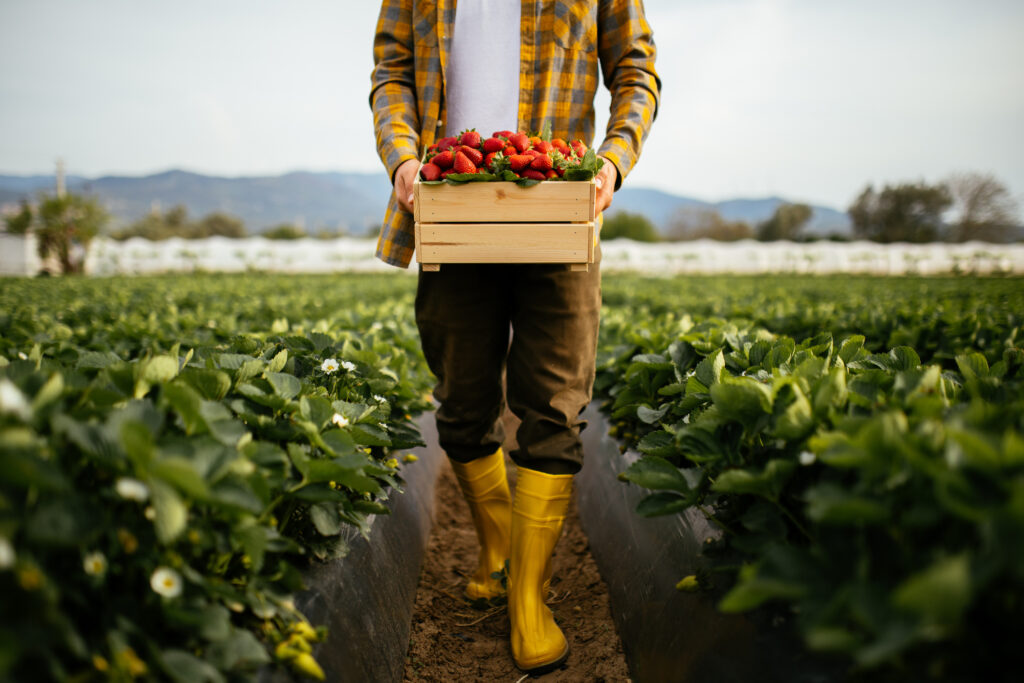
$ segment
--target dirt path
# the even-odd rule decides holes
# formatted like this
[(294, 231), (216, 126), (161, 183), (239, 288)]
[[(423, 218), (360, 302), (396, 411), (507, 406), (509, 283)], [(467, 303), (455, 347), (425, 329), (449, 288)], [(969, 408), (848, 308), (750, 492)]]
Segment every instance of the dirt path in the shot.
[[(515, 666), (508, 646), (509, 624), (504, 606), (486, 611), (475, 610), (460, 597), (468, 574), (474, 569), (477, 547), (471, 517), (450, 466), (445, 462), (438, 480), (435, 503), (435, 519), (418, 588), (404, 681), (519, 681), (525, 677)], [(552, 590), (557, 594), (550, 604), (570, 643), (570, 655), (565, 668), (531, 680), (546, 682), (628, 682), (628, 671), (609, 608), (607, 590), (592, 557), (573, 502), (554, 556)], [(509, 424), (508, 433), (514, 434), (514, 424)], [(514, 465), (507, 463), (514, 476)]]

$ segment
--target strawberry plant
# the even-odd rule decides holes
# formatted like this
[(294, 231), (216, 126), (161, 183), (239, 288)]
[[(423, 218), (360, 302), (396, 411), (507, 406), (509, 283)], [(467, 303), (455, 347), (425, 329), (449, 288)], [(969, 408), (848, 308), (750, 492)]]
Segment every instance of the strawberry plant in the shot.
[[(722, 531), (705, 542), (705, 562), (680, 584), (712, 591), (724, 612), (767, 608), (793, 625), (809, 648), (850, 658), (852, 675), (887, 680), (998, 680), (1019, 656), (1010, 637), (1024, 593), (1024, 558), (1019, 540), (1024, 532), (1024, 351), (1020, 346), (1021, 287), (1011, 280), (850, 280), (717, 278), (700, 281), (622, 280), (607, 286), (597, 386), (619, 437), (643, 454), (622, 477), (653, 492), (637, 508), (642, 515), (672, 514), (697, 505)], [(922, 341), (920, 349), (891, 344), (894, 339)]]
[(411, 415), (427, 407), (423, 396), (430, 383), (412, 324), (410, 283), (397, 278), (260, 276), (94, 280), (4, 280), (0, 286), (0, 522), (0, 676), (17, 680), (124, 680), (159, 677), (179, 681), (246, 680), (275, 658), (298, 673), (322, 678), (308, 643), (324, 637), (296, 610), (291, 596), (302, 587), (301, 569), (308, 561), (345, 555), (342, 529), (350, 525), (367, 534), (369, 515), (387, 513), (387, 497), (401, 489), (399, 451), (421, 443)]

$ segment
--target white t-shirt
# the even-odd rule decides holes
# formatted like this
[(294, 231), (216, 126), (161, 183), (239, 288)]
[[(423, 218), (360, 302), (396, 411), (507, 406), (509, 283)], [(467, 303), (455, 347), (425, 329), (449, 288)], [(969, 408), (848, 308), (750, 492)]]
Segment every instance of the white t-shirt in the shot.
[(452, 136), (474, 127), (484, 139), (497, 130), (516, 130), (518, 118), (520, 51), (520, 0), (458, 0), (446, 74), (447, 118), (445, 135)]

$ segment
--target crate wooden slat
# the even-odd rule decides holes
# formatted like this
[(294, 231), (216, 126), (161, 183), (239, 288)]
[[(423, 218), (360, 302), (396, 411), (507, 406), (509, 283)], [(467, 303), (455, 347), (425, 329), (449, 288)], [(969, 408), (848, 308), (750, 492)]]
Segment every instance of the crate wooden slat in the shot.
[(507, 223), (419, 224), (416, 247), (420, 262), (441, 264), (446, 263), (593, 263), (594, 223)]
[(586, 270), (594, 260), (594, 230), (596, 187), (594, 182), (545, 181), (525, 189), (511, 182), (482, 182), (459, 185), (424, 185), (417, 181), (414, 185), (415, 234), (417, 259), (425, 270), (436, 270), (444, 263), (568, 263), (575, 270)]
[(424, 185), (417, 183), (418, 191), (415, 196), (415, 221), (425, 223), (460, 222), (585, 222), (593, 220), (596, 187), (593, 183), (549, 181), (525, 188), (510, 182), (477, 182), (458, 186), (444, 185)]

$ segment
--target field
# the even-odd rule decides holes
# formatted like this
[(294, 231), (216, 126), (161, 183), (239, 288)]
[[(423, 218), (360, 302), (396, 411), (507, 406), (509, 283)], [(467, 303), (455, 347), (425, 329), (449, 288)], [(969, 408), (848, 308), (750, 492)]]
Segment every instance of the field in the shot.
[[(419, 353), (412, 312), (415, 278), (390, 275), (274, 275), (250, 274), (127, 278), (0, 280), (0, 541), (0, 675), (21, 679), (129, 680), (149, 674), (181, 681), (244, 679), (271, 662), (316, 676), (310, 645), (326, 636), (293, 608), (304, 564), (345, 554), (343, 528), (363, 528), (367, 515), (387, 512), (387, 499), (401, 484), (404, 450), (420, 442), (412, 418), (428, 406), (431, 379)], [(807, 647), (843, 657), (854, 670), (955, 680), (974, 651), (993, 666), (1016, 657), (1007, 635), (1022, 607), (1024, 579), (1024, 281), (1008, 278), (893, 278), (781, 276), (654, 278), (608, 274), (595, 391), (624, 446), (646, 454), (621, 477), (652, 492), (638, 512), (654, 516), (699, 506), (724, 532), (705, 546), (706, 564), (691, 575), (680, 569), (680, 590), (708, 591), (725, 611), (772, 609), (799, 633)]]

